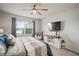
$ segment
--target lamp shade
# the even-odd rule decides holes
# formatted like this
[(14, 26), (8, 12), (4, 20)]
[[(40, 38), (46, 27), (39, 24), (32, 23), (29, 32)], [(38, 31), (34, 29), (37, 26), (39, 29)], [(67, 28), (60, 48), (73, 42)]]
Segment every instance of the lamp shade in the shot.
[(0, 34), (3, 33), (3, 29), (1, 27), (0, 30)]

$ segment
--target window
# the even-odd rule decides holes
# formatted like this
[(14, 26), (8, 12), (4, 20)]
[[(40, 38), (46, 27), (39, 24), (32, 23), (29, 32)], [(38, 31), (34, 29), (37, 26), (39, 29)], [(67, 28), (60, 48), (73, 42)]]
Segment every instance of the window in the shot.
[(32, 33), (32, 22), (24, 21), (16, 21), (16, 32), (17, 36), (18, 36), (31, 35)]

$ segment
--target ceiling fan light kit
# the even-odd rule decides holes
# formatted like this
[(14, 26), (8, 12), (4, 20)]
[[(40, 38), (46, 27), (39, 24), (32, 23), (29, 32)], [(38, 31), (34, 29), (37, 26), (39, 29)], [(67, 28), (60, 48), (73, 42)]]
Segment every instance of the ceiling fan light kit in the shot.
[(36, 10), (31, 11), (36, 14)]

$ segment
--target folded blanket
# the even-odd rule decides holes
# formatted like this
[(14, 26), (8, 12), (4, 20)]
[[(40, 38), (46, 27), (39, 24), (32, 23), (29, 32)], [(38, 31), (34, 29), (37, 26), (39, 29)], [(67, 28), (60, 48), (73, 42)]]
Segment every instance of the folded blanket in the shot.
[(53, 56), (52, 51), (48, 43), (45, 42), (41, 40), (38, 41), (40, 41), (46, 45), (47, 49), (47, 55), (49, 56)]
[(46, 43), (44, 42), (46, 44), (47, 48), (47, 55), (49, 56), (53, 56), (50, 46)]

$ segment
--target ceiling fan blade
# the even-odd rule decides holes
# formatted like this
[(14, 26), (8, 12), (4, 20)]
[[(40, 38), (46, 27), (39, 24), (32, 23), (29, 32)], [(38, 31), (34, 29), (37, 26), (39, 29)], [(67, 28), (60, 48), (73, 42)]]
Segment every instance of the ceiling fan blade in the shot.
[(37, 11), (38, 14), (41, 15), (43, 15), (41, 13)]
[(48, 9), (42, 9), (40, 10), (48, 11)]
[(44, 11), (48, 11), (48, 9), (38, 9), (36, 10)]

